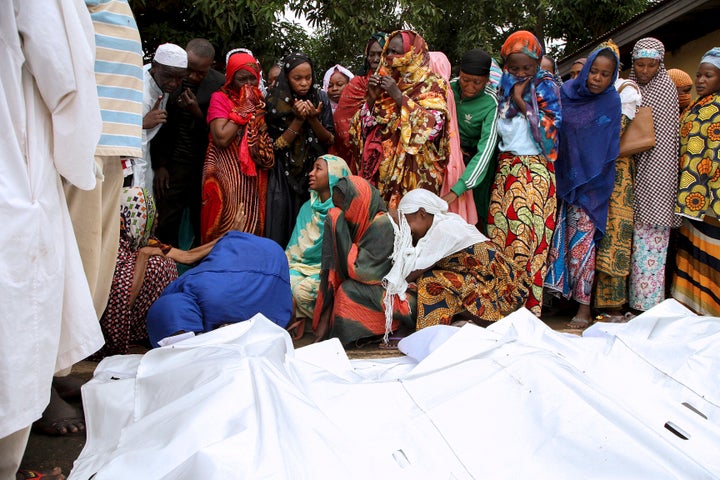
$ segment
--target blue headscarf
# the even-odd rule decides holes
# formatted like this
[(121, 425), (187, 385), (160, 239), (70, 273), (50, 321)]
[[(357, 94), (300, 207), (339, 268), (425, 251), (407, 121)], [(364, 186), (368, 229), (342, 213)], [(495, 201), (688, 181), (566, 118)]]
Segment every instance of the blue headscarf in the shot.
[[(621, 100), (614, 86), (618, 73), (619, 59), (611, 47), (602, 45), (591, 53), (577, 78), (564, 83), (561, 89), (561, 99), (563, 111), (563, 122), (560, 131), (560, 144), (556, 170), (557, 193), (558, 197), (573, 205), (581, 207), (592, 220), (596, 228), (596, 239), (601, 238), (605, 232), (608, 212), (609, 198), (614, 188), (615, 176), (615, 161), (619, 154), (619, 145), (621, 126)], [(612, 80), (603, 92), (596, 94), (591, 93), (587, 86), (588, 76), (596, 58), (603, 51), (609, 51), (615, 59), (616, 65)]]

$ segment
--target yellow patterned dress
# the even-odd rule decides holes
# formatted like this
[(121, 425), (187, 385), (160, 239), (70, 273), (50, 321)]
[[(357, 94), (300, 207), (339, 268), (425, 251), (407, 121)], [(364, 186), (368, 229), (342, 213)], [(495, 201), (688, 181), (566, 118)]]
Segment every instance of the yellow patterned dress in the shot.
[(687, 110), (681, 121), (680, 150), (680, 175), (678, 199), (675, 211), (684, 218), (679, 234), (676, 272), (673, 277), (672, 296), (700, 313), (715, 316), (720, 315), (720, 221), (720, 161), (718, 157), (720, 146), (720, 91), (700, 99)]

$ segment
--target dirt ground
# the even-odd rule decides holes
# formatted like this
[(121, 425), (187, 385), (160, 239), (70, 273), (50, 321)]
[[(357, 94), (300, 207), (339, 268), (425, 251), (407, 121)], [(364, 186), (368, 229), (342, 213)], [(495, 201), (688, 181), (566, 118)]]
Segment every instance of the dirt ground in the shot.
[[(21, 468), (44, 469), (59, 466), (66, 474), (70, 472), (75, 460), (80, 454), (85, 443), (85, 433), (67, 436), (50, 436), (40, 433), (32, 432), (30, 436)], [(369, 358), (390, 357), (402, 355), (399, 351), (378, 348), (377, 345), (369, 345), (359, 348), (348, 350), (348, 357), (353, 358)], [(580, 334), (581, 330), (569, 329), (566, 324), (570, 320), (571, 315), (558, 314), (553, 316), (547, 316), (541, 319), (554, 330)], [(97, 363), (89, 361), (82, 361), (75, 365), (71, 375), (87, 380), (91, 378)], [(296, 348), (309, 344), (312, 340), (312, 334), (306, 333), (304, 337), (295, 343)], [(82, 409), (81, 400), (69, 402), (78, 409)]]

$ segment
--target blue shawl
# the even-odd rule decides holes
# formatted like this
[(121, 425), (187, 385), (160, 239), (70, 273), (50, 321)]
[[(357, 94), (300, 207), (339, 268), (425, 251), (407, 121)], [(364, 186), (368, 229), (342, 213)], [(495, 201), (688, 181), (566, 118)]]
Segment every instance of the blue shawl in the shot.
[[(613, 84), (617, 80), (619, 60), (610, 47), (600, 47), (591, 53), (578, 77), (563, 84), (561, 91), (561, 97), (563, 112), (563, 122), (560, 131), (559, 154), (556, 165), (557, 198), (584, 209), (596, 227), (595, 239), (601, 238), (605, 233), (610, 195), (613, 191), (615, 180), (615, 161), (619, 154), (619, 148), (621, 125), (621, 100)], [(616, 60), (616, 68), (609, 86), (600, 94), (593, 94), (588, 90), (587, 82), (590, 71), (597, 56), (603, 50), (611, 51)]]

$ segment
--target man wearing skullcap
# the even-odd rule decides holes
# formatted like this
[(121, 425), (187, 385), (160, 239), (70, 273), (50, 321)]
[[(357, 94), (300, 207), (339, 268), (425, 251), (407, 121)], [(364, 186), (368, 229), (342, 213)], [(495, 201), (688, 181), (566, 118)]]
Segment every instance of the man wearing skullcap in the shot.
[(206, 38), (194, 38), (186, 46), (188, 61), (187, 74), (180, 87), (171, 94), (167, 106), (167, 122), (151, 143), (152, 166), (154, 173), (154, 191), (158, 214), (157, 237), (165, 244), (186, 247), (191, 245), (181, 245), (179, 232), (186, 209), (189, 213), (190, 224), (195, 240), (200, 241), (200, 213), (203, 166), (208, 145), (209, 127), (206, 118), (212, 94), (225, 84), (225, 76), (212, 68), (215, 58), (215, 48)]
[(490, 185), (494, 179), (495, 151), (497, 140), (497, 110), (498, 102), (495, 89), (489, 82), (493, 58), (480, 48), (466, 51), (461, 61), (459, 78), (450, 84), (454, 94), (463, 160), (466, 167), (459, 179), (442, 198), (450, 204), (469, 190), (473, 191), (479, 221), (484, 226), (487, 217)]
[(170, 93), (178, 88), (186, 74), (188, 63), (187, 54), (184, 49), (174, 44), (168, 43), (159, 46), (156, 51), (152, 62), (143, 68), (144, 73), (143, 82), (144, 86), (143, 99), (143, 124), (142, 145), (143, 157), (135, 159), (133, 170), (133, 177), (132, 186), (142, 187), (152, 194), (153, 190), (153, 172), (151, 168), (151, 157), (149, 144), (158, 132), (160, 128), (167, 120), (167, 114), (166, 107)]

